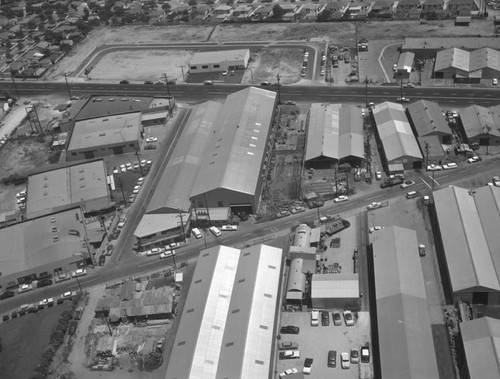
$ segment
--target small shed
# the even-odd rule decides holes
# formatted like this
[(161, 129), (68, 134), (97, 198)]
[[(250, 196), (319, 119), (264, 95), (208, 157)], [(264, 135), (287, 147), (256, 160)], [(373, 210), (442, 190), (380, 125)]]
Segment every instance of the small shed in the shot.
[(455, 26), (470, 26), (471, 20), (471, 16), (457, 16), (455, 20)]

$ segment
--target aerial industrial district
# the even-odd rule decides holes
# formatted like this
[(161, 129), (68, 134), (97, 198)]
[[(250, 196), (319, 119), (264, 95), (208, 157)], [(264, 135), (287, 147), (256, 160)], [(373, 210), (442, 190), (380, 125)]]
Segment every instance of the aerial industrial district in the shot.
[[(35, 81), (10, 68), (0, 84), (3, 100), (0, 136), (0, 377), (7, 379), (40, 378), (221, 378), (238, 378), (483, 379), (500, 378), (500, 356), (496, 347), (500, 334), (500, 169), (499, 40), (494, 38), (407, 38), (399, 42), (362, 38), (356, 26), (356, 39), (349, 45), (324, 39), (276, 42), (277, 49), (297, 66), (287, 69), (274, 59), (267, 43), (197, 44), (165, 49), (165, 66), (174, 54), (190, 56), (177, 78), (157, 67), (157, 79), (136, 82), (132, 76), (115, 80), (95, 79), (110, 51), (87, 49), (78, 69), (55, 78), (42, 75)], [(54, 64), (55, 69), (72, 57), (70, 53)], [(102, 34), (120, 29), (102, 28)], [(143, 59), (144, 70), (152, 70)]]

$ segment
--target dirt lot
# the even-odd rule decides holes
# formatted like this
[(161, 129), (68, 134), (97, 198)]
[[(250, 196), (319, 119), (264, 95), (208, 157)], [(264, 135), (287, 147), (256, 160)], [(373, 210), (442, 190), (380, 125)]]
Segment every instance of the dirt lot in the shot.
[[(65, 305), (56, 305), (34, 314), (29, 314), (0, 324), (0, 336), (3, 350), (0, 356), (0, 378), (17, 378), (22, 379), (30, 377), (39, 363), (43, 352), (47, 346), (47, 342), (53, 329), (58, 323), (59, 317), (67, 307), (66, 303)], [(29, 352), (29, 359), (28, 357), (20, 352)]]

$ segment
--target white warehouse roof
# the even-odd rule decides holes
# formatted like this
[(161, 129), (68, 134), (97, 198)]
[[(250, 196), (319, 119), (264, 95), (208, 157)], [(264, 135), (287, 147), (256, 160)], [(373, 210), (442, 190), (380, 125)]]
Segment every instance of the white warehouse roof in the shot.
[(194, 53), (189, 63), (191, 66), (196, 65), (207, 64), (226, 61), (235, 61), (244, 60), (246, 56), (250, 54), (249, 49), (238, 49), (236, 50), (222, 50), (212, 51), (198, 52)]

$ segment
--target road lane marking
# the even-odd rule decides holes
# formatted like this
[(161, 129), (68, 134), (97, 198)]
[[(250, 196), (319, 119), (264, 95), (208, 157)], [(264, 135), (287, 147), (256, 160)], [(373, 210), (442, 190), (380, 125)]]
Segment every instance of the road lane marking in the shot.
[(253, 235), (253, 233), (245, 233), (247, 234), (243, 234), (243, 237)]
[(434, 178), (429, 175), (428, 176), (435, 184), (439, 186), (440, 185), (439, 182), (436, 181), (435, 178)]
[(424, 178), (420, 178), (422, 182), (430, 188), (432, 187), (424, 180), (422, 179)]

